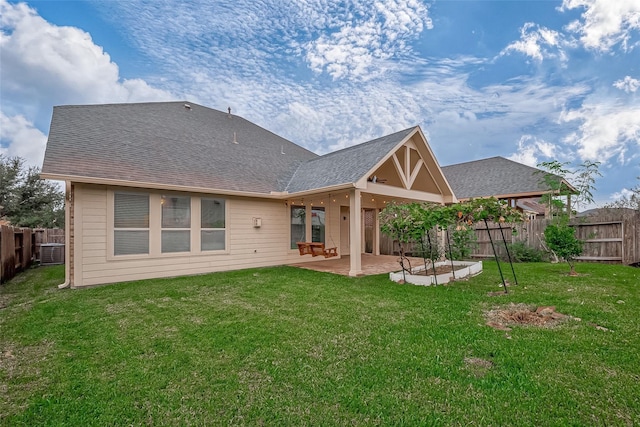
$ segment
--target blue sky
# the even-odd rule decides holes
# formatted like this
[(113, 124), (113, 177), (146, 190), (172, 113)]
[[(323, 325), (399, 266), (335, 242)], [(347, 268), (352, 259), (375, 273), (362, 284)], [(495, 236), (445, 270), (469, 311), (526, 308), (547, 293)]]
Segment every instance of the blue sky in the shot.
[(441, 166), (500, 155), (530, 165), (554, 159), (576, 165), (586, 160), (602, 162), (596, 196), (599, 205), (611, 201), (639, 183), (640, 167), (640, 0), (487, 1), (311, 0), (232, 0), (194, 2), (132, 1), (33, 1), (24, 3), (0, 1), (0, 154), (24, 157), (31, 164), (41, 166), (53, 106), (71, 104), (187, 100), (224, 111), (230, 106), (233, 112), (320, 154), (368, 140), (415, 125), (421, 125)]

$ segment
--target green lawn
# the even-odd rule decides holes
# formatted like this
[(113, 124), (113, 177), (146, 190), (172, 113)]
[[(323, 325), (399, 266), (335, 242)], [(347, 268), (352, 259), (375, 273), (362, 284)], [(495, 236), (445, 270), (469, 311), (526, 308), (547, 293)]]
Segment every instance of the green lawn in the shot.
[[(395, 284), (383, 276), (351, 278), (287, 267), (256, 269), (183, 278), (131, 282), (82, 290), (58, 290), (56, 285), (63, 281), (63, 267), (34, 268), (0, 288), (0, 425), (60, 425), (412, 425), (640, 425), (640, 269), (618, 266), (578, 264), (579, 277), (569, 277), (567, 265), (515, 264), (520, 285), (511, 287), (509, 295), (488, 296), (502, 288), (495, 263), (486, 262), (482, 275), (449, 286), (423, 287)], [(515, 326), (508, 333), (485, 326), (484, 311), (513, 302), (556, 307), (556, 311), (576, 317), (554, 328)]]

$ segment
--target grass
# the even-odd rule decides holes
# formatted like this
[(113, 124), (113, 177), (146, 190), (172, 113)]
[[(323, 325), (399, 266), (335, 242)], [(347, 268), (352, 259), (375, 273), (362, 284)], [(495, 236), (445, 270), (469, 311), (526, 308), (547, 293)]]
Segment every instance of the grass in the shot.
[[(7, 425), (399, 425), (640, 425), (640, 327), (637, 320), (640, 303), (640, 270), (621, 266), (578, 264), (579, 277), (568, 277), (566, 265), (516, 264), (519, 283), (505, 296), (489, 296), (501, 284), (495, 263), (487, 262), (482, 275), (450, 286), (422, 287), (395, 284), (382, 275), (356, 279), (286, 267), (247, 270), (190, 277), (124, 283), (82, 290), (57, 290), (64, 276), (62, 267), (36, 268), (24, 273), (0, 288), (0, 410), (0, 424)], [(556, 311), (577, 317), (554, 328), (519, 326), (506, 333), (486, 326), (483, 312), (512, 302), (556, 306)]]

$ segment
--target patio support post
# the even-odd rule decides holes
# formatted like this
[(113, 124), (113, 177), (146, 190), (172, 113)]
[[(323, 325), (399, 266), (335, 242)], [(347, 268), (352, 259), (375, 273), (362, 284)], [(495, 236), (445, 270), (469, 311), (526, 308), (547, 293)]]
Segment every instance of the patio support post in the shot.
[(380, 255), (380, 224), (379, 215), (380, 209), (377, 208), (373, 211), (375, 212), (374, 217), (374, 244), (373, 253), (376, 257)]
[(350, 252), (350, 267), (349, 276), (358, 276), (363, 274), (362, 270), (361, 259), (362, 225), (361, 192), (358, 188), (351, 190), (349, 195), (350, 199)]

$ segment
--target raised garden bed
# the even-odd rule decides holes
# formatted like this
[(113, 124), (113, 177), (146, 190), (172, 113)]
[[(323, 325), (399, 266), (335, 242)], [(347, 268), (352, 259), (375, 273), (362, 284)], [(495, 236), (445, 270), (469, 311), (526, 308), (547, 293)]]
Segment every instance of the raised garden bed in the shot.
[[(474, 276), (481, 273), (483, 268), (482, 261), (440, 261), (435, 263), (437, 273), (434, 279), (430, 266), (426, 275), (424, 266), (414, 267), (411, 272), (393, 272), (389, 274), (390, 280), (400, 283), (409, 283), (417, 285), (428, 286), (436, 283), (436, 279), (438, 284), (445, 284), (451, 281)], [(441, 273), (438, 271), (448, 267), (448, 271)], [(450, 271), (452, 262), (454, 267), (454, 272)]]

